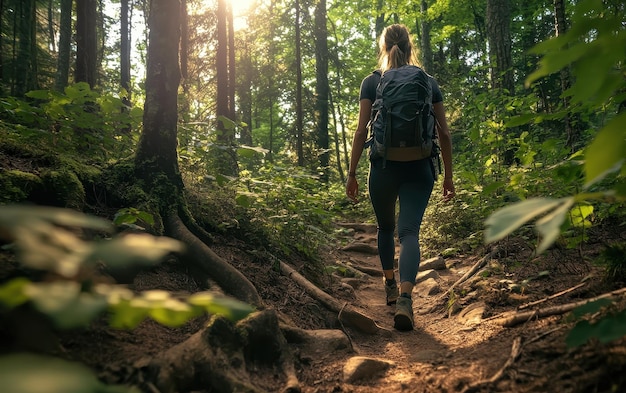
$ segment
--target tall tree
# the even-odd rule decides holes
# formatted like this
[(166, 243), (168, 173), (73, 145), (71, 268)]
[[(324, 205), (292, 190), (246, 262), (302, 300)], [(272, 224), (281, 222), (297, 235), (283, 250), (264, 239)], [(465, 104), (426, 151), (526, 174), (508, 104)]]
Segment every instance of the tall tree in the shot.
[(431, 44), (431, 24), (427, 16), (428, 6), (428, 2), (425, 0), (420, 1), (420, 45), (420, 52), (421, 64), (424, 70), (429, 73), (433, 73), (433, 56)]
[[(555, 34), (557, 37), (565, 34), (568, 30), (564, 0), (554, 0), (555, 30)], [(564, 120), (564, 125), (567, 137), (566, 144), (570, 149), (573, 152), (580, 136), (579, 133), (572, 123), (572, 117), (567, 111)], [(569, 108), (569, 96), (562, 94), (571, 87), (569, 67), (563, 67), (560, 72), (560, 77), (562, 96), (562, 102), (565, 109)]]
[(122, 88), (126, 90), (126, 96), (122, 98), (126, 104), (130, 105), (131, 95), (130, 96), (131, 89), (130, 83), (131, 81), (131, 59), (130, 61), (131, 53), (130, 46), (131, 39), (129, 26), (130, 24), (129, 0), (121, 0), (121, 5), (120, 14), (121, 18), (120, 29), (120, 83)]
[(138, 176), (151, 184), (155, 181), (154, 174), (164, 174), (169, 182), (178, 187), (182, 187), (182, 180), (178, 164), (177, 147), (177, 131), (178, 113), (177, 100), (180, 81), (179, 53), (180, 22), (178, 1), (166, 0), (154, 0), (151, 6), (149, 20), (150, 31), (149, 36), (148, 57), (145, 86), (146, 94), (144, 106), (143, 129), (139, 142), (135, 159)]
[(328, 49), (327, 8), (326, 0), (318, 0), (315, 9), (315, 33), (316, 81), (316, 96), (315, 109), (317, 133), (317, 146), (319, 150), (319, 161), (322, 172), (322, 180), (327, 182), (329, 175), (329, 165), (330, 159), (328, 121), (329, 119), (329, 92), (328, 69), (329, 58)]
[(486, 15), (486, 21), (489, 44), (489, 52), (491, 72), (491, 78), (492, 88), (498, 89), (499, 88), (507, 89), (512, 96), (514, 93), (514, 81), (512, 65), (511, 40), (511, 33), (510, 29), (511, 15), (510, 0), (487, 0)]
[(76, 58), (75, 82), (87, 82), (92, 89), (96, 85), (97, 77), (98, 58), (97, 43), (97, 10), (98, 0), (79, 0), (76, 4)]
[(18, 51), (15, 66), (15, 95), (22, 96), (28, 91), (36, 87), (36, 25), (37, 21), (36, 16), (36, 0), (24, 0), (19, 2), (16, 15), (19, 15), (19, 27), (18, 32), (19, 36)]
[[(224, 291), (254, 305), (261, 305), (261, 300), (256, 289), (243, 274), (218, 256), (190, 231), (182, 221), (178, 214), (188, 212), (182, 195), (183, 183), (179, 168), (177, 155), (178, 91), (181, 79), (179, 61), (180, 29), (180, 0), (152, 0), (149, 18), (149, 36), (145, 90), (146, 96), (144, 107), (143, 128), (135, 158), (136, 175), (143, 181), (145, 190), (154, 196), (159, 203), (158, 209), (164, 220), (165, 229), (169, 235), (186, 243), (190, 263), (195, 264), (194, 271), (203, 278), (212, 277)], [(193, 225), (193, 219), (187, 216), (189, 225)], [(194, 232), (203, 232), (202, 228), (196, 227)]]
[(227, 20), (228, 26), (228, 92), (229, 118), (234, 121), (236, 120), (235, 105), (236, 75), (236, 63), (235, 59), (236, 57), (235, 44), (234, 21), (232, 2), (232, 0), (226, 3)]
[(227, 123), (226, 119), (231, 119), (230, 102), (229, 59), (228, 20), (228, 9), (227, 0), (218, 0), (216, 13), (217, 23), (216, 75), (217, 83), (217, 101), (216, 105), (217, 127), (217, 141), (223, 147), (215, 150), (217, 170), (223, 174), (230, 175), (236, 175), (238, 172), (237, 163), (235, 152), (231, 150), (234, 143), (234, 129)]
[(295, 55), (296, 77), (296, 141), (298, 166), (304, 166), (303, 135), (303, 117), (302, 94), (302, 69), (301, 46), (301, 11), (300, 0), (295, 0)]
[(57, 70), (55, 80), (55, 90), (62, 91), (67, 85), (69, 78), (71, 48), (72, 28), (72, 0), (61, 0), (60, 5), (59, 40), (58, 47)]

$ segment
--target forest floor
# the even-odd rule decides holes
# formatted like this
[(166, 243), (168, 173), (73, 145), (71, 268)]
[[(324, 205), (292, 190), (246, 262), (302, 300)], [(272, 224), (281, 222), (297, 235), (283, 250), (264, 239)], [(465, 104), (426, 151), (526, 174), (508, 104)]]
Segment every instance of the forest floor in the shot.
[[(502, 312), (525, 308), (528, 303), (538, 301), (537, 305), (527, 309), (537, 309), (588, 299), (615, 289), (603, 280), (603, 272), (589, 262), (608, 238), (594, 244), (586, 244), (578, 252), (555, 247), (542, 256), (533, 258), (528, 240), (510, 238), (491, 248), (483, 247), (472, 255), (461, 255), (447, 259), (435, 271), (425, 272), (430, 278), (419, 283), (414, 291), (415, 330), (402, 333), (393, 329), (394, 306), (386, 306), (375, 246), (375, 227), (344, 225), (346, 235), (325, 253), (328, 270), (336, 270), (318, 285), (343, 303), (348, 304), (375, 320), (380, 328), (378, 334), (365, 334), (337, 322), (337, 317), (284, 275), (246, 251), (247, 246), (238, 240), (221, 241), (212, 247), (217, 253), (247, 274), (269, 306), (277, 310), (286, 320), (303, 329), (342, 329), (349, 339), (350, 345), (327, 350), (322, 347), (309, 351), (291, 344), (296, 362), (296, 371), (304, 393), (343, 392), (367, 393), (392, 392), (626, 392), (626, 339), (604, 344), (592, 343), (570, 350), (566, 345), (566, 336), (575, 323), (567, 313), (542, 318), (532, 317), (514, 327), (504, 327), (488, 318)], [(96, 369), (102, 379), (116, 383), (124, 382), (132, 373), (133, 363), (146, 356), (151, 357), (184, 340), (206, 323), (206, 318), (199, 318), (180, 328), (168, 328), (147, 320), (131, 331), (111, 329), (101, 320), (84, 331), (67, 333), (60, 339), (64, 357), (82, 361)], [(164, 289), (184, 295), (199, 289), (176, 260), (169, 260), (154, 270), (140, 274), (132, 285), (135, 290)], [(270, 392), (281, 391), (284, 381), (277, 370), (256, 370), (257, 385)], [(457, 298), (450, 300), (447, 294), (450, 286), (482, 260), (485, 266), (456, 288)], [(624, 233), (613, 231), (596, 234), (624, 241)], [(363, 362), (363, 358), (371, 359), (363, 368), (351, 369), (355, 363)], [(305, 267), (291, 260), (297, 270)], [(623, 300), (617, 308), (625, 309)], [(569, 289), (567, 293), (547, 299)], [(441, 307), (432, 307), (443, 300)]]

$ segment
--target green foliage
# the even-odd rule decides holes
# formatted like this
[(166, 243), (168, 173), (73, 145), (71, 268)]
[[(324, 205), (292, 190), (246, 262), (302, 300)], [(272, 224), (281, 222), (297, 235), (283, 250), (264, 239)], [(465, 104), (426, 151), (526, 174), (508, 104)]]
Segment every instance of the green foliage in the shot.
[[(599, 108), (616, 102), (620, 103), (625, 97), (619, 94), (626, 87), (626, 83), (620, 70), (626, 57), (622, 49), (626, 46), (626, 33), (623, 22), (623, 14), (608, 12), (600, 1), (588, 0), (578, 4), (573, 19), (572, 29), (566, 34), (539, 44), (533, 51), (543, 54), (539, 69), (528, 77), (527, 84), (570, 65), (577, 81), (564, 94), (571, 97), (573, 104), (594, 108)], [(487, 221), (486, 242), (495, 241), (504, 237), (521, 225), (545, 213), (534, 225), (543, 239), (536, 252), (542, 252), (556, 240), (569, 215), (571, 226), (585, 228), (591, 224), (589, 218), (594, 208), (585, 201), (612, 201), (616, 203), (626, 200), (626, 192), (623, 185), (626, 172), (626, 113), (622, 113), (610, 119), (584, 151), (584, 190), (603, 187), (604, 190), (592, 192), (576, 192), (573, 196), (556, 199), (550, 198), (529, 199), (507, 207), (493, 214)], [(609, 174), (616, 174), (617, 180), (601, 183)]]
[(20, 393), (139, 393), (137, 389), (121, 386), (108, 386), (100, 382), (96, 376), (88, 367), (81, 365), (46, 356), (27, 354), (14, 354), (0, 357), (0, 384), (5, 392)]
[(604, 316), (594, 323), (586, 319), (580, 319), (586, 316), (593, 315), (612, 304), (612, 301), (607, 299), (602, 299), (588, 303), (574, 310), (573, 314), (575, 318), (579, 319), (575, 326), (569, 333), (565, 341), (569, 347), (576, 347), (585, 344), (591, 339), (596, 339), (601, 343), (607, 343), (621, 338), (626, 336), (626, 310), (619, 312), (606, 312)]
[(614, 245), (609, 245), (605, 248), (597, 259), (597, 263), (606, 269), (606, 274), (608, 279), (614, 282), (619, 282), (623, 283), (626, 282), (626, 243), (619, 243)]
[(91, 90), (85, 82), (66, 87), (63, 93), (50, 90), (38, 90), (27, 93), (28, 102), (12, 97), (0, 98), (0, 121), (12, 124), (12, 128), (23, 137), (38, 140), (43, 140), (47, 143), (69, 151), (77, 150), (84, 154), (102, 158), (119, 157), (119, 142), (132, 142), (130, 129), (136, 129), (142, 118), (142, 108), (127, 108), (121, 99), (110, 94), (101, 94)]
[(209, 293), (198, 293), (184, 301), (174, 298), (166, 291), (147, 291), (137, 295), (122, 286), (103, 284), (91, 285), (91, 275), (97, 264), (102, 263), (111, 268), (156, 264), (169, 253), (182, 251), (182, 244), (170, 238), (152, 236), (145, 234), (132, 234), (90, 242), (80, 239), (71, 228), (81, 228), (100, 232), (104, 234), (111, 232), (113, 226), (107, 221), (68, 210), (42, 207), (2, 206), (0, 210), (0, 233), (14, 241), (14, 247), (21, 263), (28, 268), (56, 273), (61, 279), (55, 281), (35, 282), (23, 277), (18, 277), (0, 285), (0, 304), (5, 312), (28, 302), (37, 310), (48, 317), (57, 327), (65, 329), (84, 326), (104, 311), (108, 312), (111, 324), (116, 327), (132, 328), (148, 317), (168, 326), (178, 326), (204, 312), (216, 313), (234, 320), (242, 319), (253, 310), (250, 306), (231, 299), (225, 299)]
[(34, 174), (17, 170), (7, 170), (0, 173), (0, 203), (19, 202), (27, 200), (33, 196), (36, 192), (40, 191), (43, 186), (41, 178)]
[(292, 249), (308, 256), (315, 256), (317, 248), (326, 243), (331, 233), (330, 226), (333, 215), (328, 199), (328, 193), (320, 187), (318, 176), (309, 174), (303, 169), (267, 165), (260, 169), (258, 176), (254, 176), (247, 171), (242, 172), (237, 182), (237, 194), (235, 198), (238, 205), (251, 211), (255, 221), (259, 222), (266, 228), (270, 238), (282, 247), (282, 252), (289, 255)]

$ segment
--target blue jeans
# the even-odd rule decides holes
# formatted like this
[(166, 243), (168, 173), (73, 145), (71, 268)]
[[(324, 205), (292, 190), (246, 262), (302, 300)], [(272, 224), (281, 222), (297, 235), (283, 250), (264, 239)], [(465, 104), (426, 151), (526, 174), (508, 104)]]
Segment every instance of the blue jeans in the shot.
[(378, 251), (383, 270), (394, 270), (395, 242), (394, 232), (396, 221), (395, 217), (396, 203), (399, 199), (398, 234), (400, 244), (399, 267), (400, 282), (410, 282), (414, 284), (419, 267), (420, 261), (419, 231), (425, 210), (432, 192), (435, 177), (432, 160), (428, 159), (405, 162), (387, 160), (384, 168), (382, 159), (376, 159), (371, 162), (368, 183), (370, 199), (376, 216), (378, 227)]

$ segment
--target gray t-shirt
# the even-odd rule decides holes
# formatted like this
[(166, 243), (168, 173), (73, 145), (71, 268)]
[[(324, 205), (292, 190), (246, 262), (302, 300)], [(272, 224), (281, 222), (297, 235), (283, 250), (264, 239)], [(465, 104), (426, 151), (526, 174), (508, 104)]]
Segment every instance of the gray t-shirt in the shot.
[[(381, 76), (379, 72), (374, 72), (369, 75), (363, 79), (361, 86), (359, 100), (365, 99), (369, 99), (373, 103), (376, 98), (376, 89), (379, 83)], [(434, 78), (430, 77), (433, 93), (433, 104), (436, 103), (443, 102), (443, 97), (438, 85)]]

